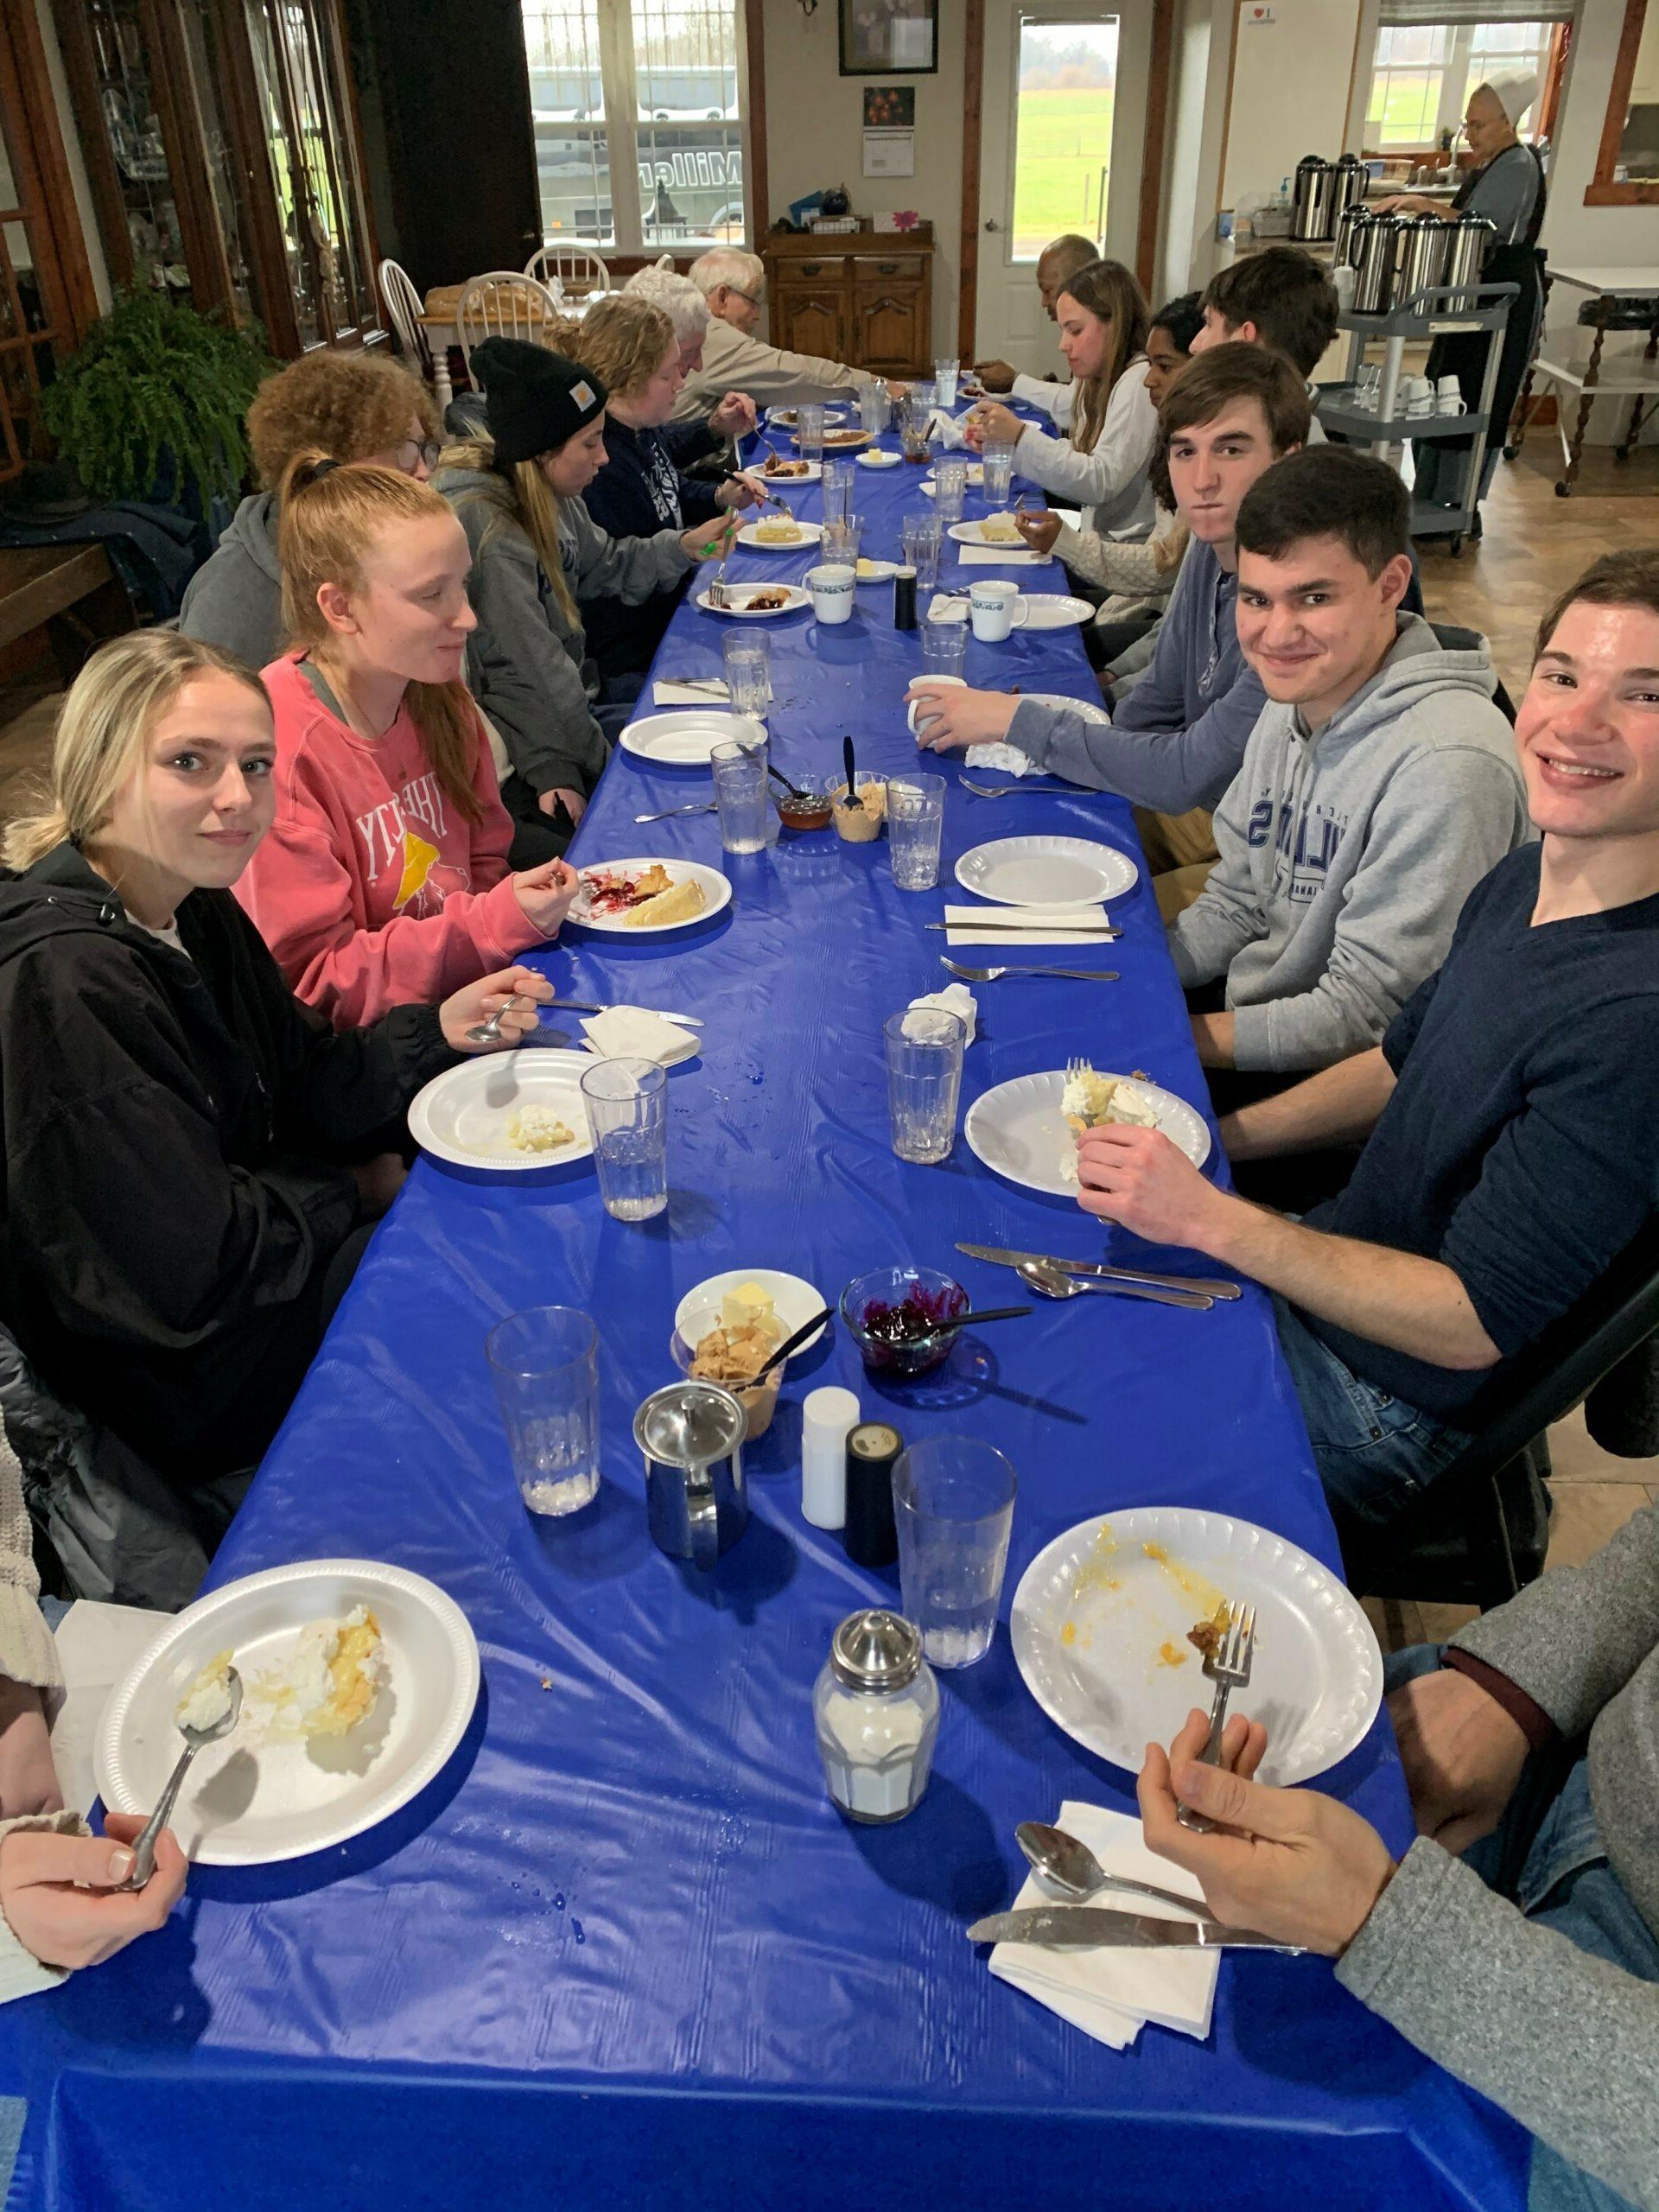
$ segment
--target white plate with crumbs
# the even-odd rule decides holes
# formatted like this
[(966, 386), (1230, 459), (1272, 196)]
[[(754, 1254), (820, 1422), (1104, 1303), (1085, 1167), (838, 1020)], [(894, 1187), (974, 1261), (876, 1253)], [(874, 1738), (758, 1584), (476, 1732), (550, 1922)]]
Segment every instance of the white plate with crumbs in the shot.
[(1092, 702), (1066, 696), (1032, 692), (1020, 695), (1033, 703), (1047, 708), (1071, 711), (1088, 722), (1107, 726), (1110, 724), (1110, 714), (1097, 699)]
[(423, 1150), (453, 1165), (518, 1173), (563, 1166), (588, 1159), (593, 1145), (579, 1085), (582, 1073), (594, 1065), (593, 1055), (582, 1051), (534, 1046), (472, 1057), (428, 1083), (411, 1103), (408, 1116), (409, 1131)]
[(1093, 903), (1116, 898), (1133, 886), (1139, 873), (1135, 862), (1115, 849), (1095, 841), (1061, 836), (1030, 836), (995, 840), (971, 849), (956, 862), (956, 880), (965, 889), (991, 901), (1018, 906)]
[(1083, 1522), (1053, 1540), (1027, 1568), (1012, 1599), (1011, 1638), (1017, 1668), (1038, 1705), (1076, 1742), (1129, 1773), (1138, 1773), (1149, 1740), (1168, 1745), (1194, 1705), (1207, 1708), (1214, 1693), (1187, 1632), (1224, 1602), (1256, 1607), (1251, 1688), (1232, 1693), (1229, 1710), (1264, 1723), (1269, 1743), (1260, 1779), (1281, 1786), (1305, 1782), (1325, 1771), (1360, 1744), (1376, 1719), (1382, 1693), (1382, 1666), (1376, 1637), (1359, 1605), (1338, 1577), (1286, 1538), (1224, 1513), (1162, 1505), (1127, 1509)]
[[(642, 939), (683, 929), (702, 922), (721, 912), (732, 901), (732, 885), (727, 875), (709, 865), (687, 860), (639, 856), (588, 864), (580, 870), (581, 887), (567, 917), (569, 923), (594, 931)], [(695, 884), (702, 893), (701, 903), (686, 902), (683, 912), (677, 908), (662, 919), (633, 919), (643, 906), (599, 905), (611, 883), (649, 887), (652, 899), (664, 897), (688, 884)]]
[[(1077, 1198), (1076, 1138), (1061, 1109), (1065, 1073), (1058, 1069), (1014, 1078), (983, 1093), (967, 1110), (963, 1131), (970, 1149), (983, 1164), (1018, 1185), (1048, 1195)], [(1157, 1112), (1157, 1127), (1200, 1168), (1211, 1152), (1211, 1133), (1201, 1116), (1185, 1101), (1150, 1081), (1125, 1079), (1128, 1088)]]
[[(187, 1777), (170, 1825), (188, 1858), (201, 1865), (257, 1865), (300, 1857), (339, 1845), (375, 1826), (409, 1802), (440, 1773), (463, 1736), (476, 1703), (480, 1670), (470, 1623), (454, 1600), (426, 1578), (386, 1562), (331, 1558), (272, 1568), (225, 1586), (171, 1618), (111, 1694), (99, 1725), (94, 1762), (99, 1792), (110, 1809), (149, 1815), (184, 1746), (174, 1719), (178, 1705), (200, 1672), (227, 1649), (245, 1685), (241, 1719), (228, 1737), (199, 1752)], [(366, 1607), (380, 1628), (385, 1676), (365, 1717), (343, 1734), (303, 1736), (294, 1730), (283, 1700), (269, 1694), (292, 1661), (309, 1624), (341, 1621), (358, 1606)]]
[(623, 752), (661, 767), (708, 767), (715, 745), (728, 741), (759, 746), (766, 741), (766, 729), (759, 720), (716, 707), (698, 707), (647, 715), (625, 727), (618, 741)]
[[(745, 525), (737, 531), (737, 543), (747, 548), (772, 554), (804, 551), (819, 543), (823, 527), (817, 523), (802, 520), (787, 521), (782, 518), (773, 518)], [(787, 531), (788, 535), (774, 534)]]
[(951, 539), (958, 543), (981, 547), (988, 547), (1015, 554), (1031, 551), (1015, 529), (1008, 534), (987, 535), (988, 520), (976, 520), (951, 524), (947, 533)]

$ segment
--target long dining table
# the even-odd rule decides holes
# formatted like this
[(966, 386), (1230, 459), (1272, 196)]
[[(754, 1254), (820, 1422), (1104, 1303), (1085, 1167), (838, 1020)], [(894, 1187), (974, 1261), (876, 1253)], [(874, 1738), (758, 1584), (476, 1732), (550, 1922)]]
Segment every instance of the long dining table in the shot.
[[(607, 1217), (588, 1164), (507, 1177), (416, 1161), (216, 1560), (210, 1585), (308, 1557), (388, 1560), (431, 1578), (465, 1610), (482, 1654), (481, 1694), (459, 1751), (410, 1805), (342, 1847), (274, 1866), (200, 1867), (166, 1929), (0, 2017), (0, 2085), (30, 2097), (12, 2205), (171, 2212), (538, 2205), (822, 2211), (879, 2201), (918, 2208), (1095, 2203), (1165, 2212), (1179, 2205), (1513, 2208), (1525, 2200), (1525, 2137), (1345, 1994), (1318, 1957), (1227, 1956), (1205, 2041), (1147, 2027), (1132, 2050), (1109, 2050), (993, 1977), (964, 1929), (1019, 1888), (1015, 1825), (1072, 1798), (1133, 1812), (1133, 1778), (1063, 1734), (1022, 1686), (1006, 1626), (1024, 1567), (1059, 1532), (1103, 1510), (1183, 1502), (1263, 1524), (1334, 1566), (1337, 1547), (1263, 1294), (1196, 1313), (1103, 1297), (1051, 1305), (965, 1344), (926, 1384), (877, 1388), (840, 1326), (791, 1367), (772, 1430), (748, 1452), (752, 1522), (709, 1574), (669, 1560), (649, 1538), (632, 1410), (664, 1381), (676, 1300), (718, 1270), (785, 1268), (835, 1297), (854, 1274), (892, 1262), (942, 1265), (986, 1305), (1019, 1293), (1013, 1277), (957, 1255), (957, 1238), (1075, 1255), (1145, 1254), (1076, 1206), (1001, 1180), (958, 1141), (941, 1166), (901, 1163), (889, 1142), (882, 1020), (945, 981), (936, 931), (957, 857), (988, 836), (1067, 831), (1137, 852), (1128, 806), (1095, 794), (976, 798), (948, 760), (941, 888), (896, 890), (886, 845), (786, 834), (760, 854), (723, 857), (712, 814), (637, 825), (634, 816), (709, 796), (708, 777), (617, 753), (579, 829), (577, 861), (688, 855), (725, 868), (734, 891), (726, 911), (671, 938), (635, 943), (570, 928), (537, 959), (565, 995), (696, 1012), (702, 1049), (669, 1075), (669, 1210), (641, 1225)], [(811, 1688), (843, 1615), (898, 1598), (896, 1569), (862, 1569), (801, 1514), (801, 1398), (833, 1381), (909, 1439), (969, 1430), (1010, 1455), (1020, 1478), (1001, 1625), (987, 1657), (939, 1676), (944, 1713), (931, 1786), (913, 1815), (888, 1828), (852, 1826), (828, 1802), (814, 1739)], [(1146, 877), (1114, 905), (1116, 981), (985, 983), (963, 1096), (1077, 1054), (1146, 1071), (1209, 1115), (1185, 1014)], [(772, 620), (772, 756), (783, 770), (838, 771), (843, 733), (878, 772), (916, 766), (903, 700), (920, 654), (886, 582), (861, 586), (851, 621)], [(601, 1333), (603, 1478), (595, 1503), (568, 1519), (537, 1518), (521, 1505), (485, 1363), (485, 1335), (501, 1315), (548, 1302), (589, 1311)], [(1097, 697), (1075, 628), (968, 645), (969, 681)], [(1404, 1849), (1411, 1822), (1392, 1733), (1384, 1717), (1321, 1782)], [(685, 600), (658, 654), (658, 676), (716, 676), (727, 622)], [(866, 554), (893, 555), (918, 472), (856, 470)], [(729, 576), (799, 578), (816, 553), (738, 550)], [(1058, 567), (1005, 572), (1034, 591), (1065, 588)]]

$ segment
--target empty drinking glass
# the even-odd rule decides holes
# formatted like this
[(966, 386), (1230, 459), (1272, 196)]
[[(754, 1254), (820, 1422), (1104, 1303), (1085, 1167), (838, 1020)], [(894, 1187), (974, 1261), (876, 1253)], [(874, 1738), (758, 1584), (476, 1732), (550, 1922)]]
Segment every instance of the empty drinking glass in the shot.
[(596, 1328), (588, 1315), (571, 1308), (551, 1306), (522, 1312), (500, 1321), (486, 1338), (486, 1354), (522, 1497), (531, 1511), (554, 1516), (573, 1513), (591, 1501), (600, 1483)]
[(966, 621), (938, 622), (931, 620), (923, 626), (921, 641), (924, 675), (962, 678), (969, 627)]
[(937, 403), (939, 407), (948, 410), (955, 405), (959, 372), (959, 364), (954, 358), (939, 359), (934, 363)]
[(828, 456), (823, 461), (822, 480), (823, 523), (849, 519), (853, 512), (855, 495), (854, 464), (849, 456), (843, 454)]
[(969, 462), (963, 456), (943, 457), (934, 465), (933, 476), (935, 489), (934, 509), (942, 530), (962, 520)]
[(931, 404), (919, 403), (912, 393), (905, 399), (901, 413), (900, 443), (905, 460), (916, 463), (923, 463), (928, 459), (927, 425), (931, 410)]
[(719, 741), (710, 749), (710, 765), (723, 850), (733, 855), (762, 851), (766, 842), (767, 813), (767, 747), (764, 745), (745, 744), (737, 741)]
[(960, 1016), (941, 1008), (913, 1007), (888, 1018), (884, 1028), (893, 1149), (899, 1159), (914, 1163), (934, 1164), (947, 1159), (953, 1147), (966, 1026)]
[(994, 508), (1006, 507), (1010, 500), (1015, 448), (1012, 443), (987, 444), (982, 450), (983, 476), (982, 490), (987, 505)]
[(808, 460), (821, 460), (823, 453), (824, 410), (823, 404), (810, 404), (799, 406), (797, 417), (797, 438), (798, 448), (802, 457)]
[(993, 1640), (1007, 1555), (1016, 1480), (1012, 1463), (995, 1447), (970, 1437), (945, 1435), (925, 1440), (906, 1449), (893, 1466), (893, 1485), (904, 1615), (920, 1629), (924, 1655), (936, 1669), (967, 1666), (984, 1655)]
[(733, 712), (765, 721), (770, 703), (770, 639), (760, 631), (728, 630), (722, 644), (723, 671)]
[(934, 590), (938, 582), (941, 546), (941, 528), (938, 515), (931, 511), (913, 511), (904, 515), (901, 524), (901, 543), (905, 564), (914, 568), (918, 594)]
[(601, 1059), (582, 1075), (580, 1086), (594, 1142), (599, 1188), (607, 1211), (620, 1221), (639, 1223), (666, 1210), (666, 1071), (658, 1063), (634, 1058)]
[(933, 887), (938, 883), (943, 822), (944, 779), (940, 775), (920, 772), (888, 779), (889, 849), (893, 881), (901, 890), (921, 890)]
[(826, 518), (822, 535), (822, 557), (825, 563), (857, 566), (863, 520), (856, 516), (843, 516), (832, 520)]
[(892, 402), (885, 385), (877, 381), (861, 385), (859, 395), (861, 426), (870, 436), (880, 435), (889, 428), (892, 413)]

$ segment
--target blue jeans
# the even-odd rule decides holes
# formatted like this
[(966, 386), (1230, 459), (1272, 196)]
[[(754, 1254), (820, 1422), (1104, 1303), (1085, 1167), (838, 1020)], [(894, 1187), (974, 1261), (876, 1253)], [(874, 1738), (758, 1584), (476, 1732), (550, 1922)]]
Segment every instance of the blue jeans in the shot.
[[(1586, 1758), (1578, 1757), (1557, 1787), (1543, 1789), (1539, 1759), (1530, 1759), (1500, 1827), (1463, 1855), (1482, 1878), (1516, 1904), (1526, 1918), (1567, 1938), (1580, 1948), (1647, 1982), (1659, 1982), (1659, 1944), (1610, 1866), (1590, 1799)], [(1628, 2201), (1535, 2139), (1529, 2190), (1529, 2212), (1631, 2212)], [(1384, 1662), (1387, 1693), (1440, 1666), (1443, 1646), (1421, 1645), (1392, 1655)]]
[(1468, 1436), (1355, 1375), (1336, 1353), (1313, 1335), (1294, 1308), (1276, 1295), (1274, 1301), (1281, 1346), (1296, 1388), (1319, 1474), (1327, 1493), (1358, 1523), (1384, 1527), (1464, 1449)]

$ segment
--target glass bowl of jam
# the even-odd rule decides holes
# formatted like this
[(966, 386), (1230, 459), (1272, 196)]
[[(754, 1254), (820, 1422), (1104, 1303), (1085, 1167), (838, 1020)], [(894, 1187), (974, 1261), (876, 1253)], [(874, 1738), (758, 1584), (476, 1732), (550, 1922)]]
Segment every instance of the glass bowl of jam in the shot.
[(802, 833), (828, 829), (831, 822), (833, 802), (825, 778), (809, 776), (791, 779), (797, 783), (798, 793), (780, 790), (775, 801), (781, 825), (792, 832)]
[(969, 1310), (969, 1294), (961, 1284), (940, 1271), (923, 1267), (894, 1267), (870, 1271), (849, 1281), (840, 1297), (840, 1313), (869, 1371), (899, 1381), (918, 1376), (941, 1363), (950, 1353), (957, 1332), (939, 1325)]

